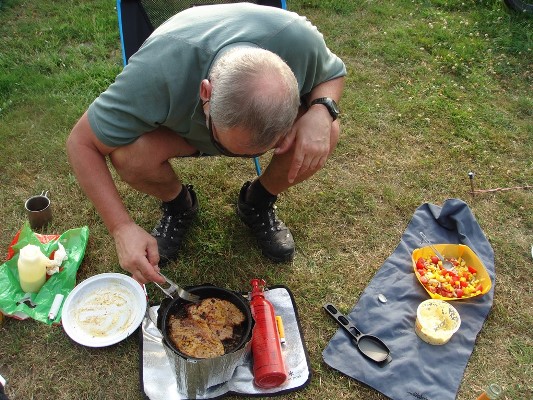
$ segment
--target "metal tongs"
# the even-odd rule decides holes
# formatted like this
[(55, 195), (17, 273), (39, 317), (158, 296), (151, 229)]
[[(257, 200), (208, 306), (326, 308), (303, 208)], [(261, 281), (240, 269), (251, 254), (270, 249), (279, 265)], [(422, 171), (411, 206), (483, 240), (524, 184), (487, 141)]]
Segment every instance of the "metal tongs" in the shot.
[(173, 299), (180, 298), (186, 301), (194, 303), (198, 303), (200, 301), (200, 297), (189, 292), (185, 290), (169, 279), (165, 276), (163, 274), (159, 273), (160, 276), (164, 278), (166, 282), (169, 286), (165, 288), (156, 282), (153, 283), (157, 286), (169, 297)]

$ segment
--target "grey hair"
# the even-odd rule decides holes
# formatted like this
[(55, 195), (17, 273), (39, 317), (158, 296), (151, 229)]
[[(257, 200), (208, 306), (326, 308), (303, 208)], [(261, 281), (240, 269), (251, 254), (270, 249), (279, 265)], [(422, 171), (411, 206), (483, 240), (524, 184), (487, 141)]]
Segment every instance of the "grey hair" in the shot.
[(296, 117), (300, 103), (300, 99), (297, 81), (289, 66), (277, 55), (269, 51), (253, 47), (237, 47), (226, 52), (213, 65), (209, 78), (213, 86), (210, 101), (210, 114), (214, 125), (222, 131), (237, 127), (245, 129), (251, 133), (250, 145), (262, 147), (270, 145), (276, 140), (290, 131)]

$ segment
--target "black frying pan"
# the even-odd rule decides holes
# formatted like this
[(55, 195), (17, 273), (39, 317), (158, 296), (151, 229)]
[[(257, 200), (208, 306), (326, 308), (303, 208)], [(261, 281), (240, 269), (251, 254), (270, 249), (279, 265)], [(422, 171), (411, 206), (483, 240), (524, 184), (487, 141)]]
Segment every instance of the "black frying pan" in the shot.
[[(229, 301), (235, 305), (245, 316), (245, 321), (240, 325), (234, 328), (234, 334), (232, 339), (223, 341), (225, 354), (231, 353), (241, 348), (250, 340), (252, 332), (253, 320), (248, 300), (239, 293), (226, 289), (210, 285), (200, 285), (186, 288), (188, 292), (199, 296), (200, 300), (207, 298), (217, 298)], [(185, 317), (187, 312), (186, 307), (192, 303), (179, 297), (174, 298), (165, 298), (162, 302), (158, 312), (157, 325), (163, 336), (165, 344), (179, 356), (186, 359), (197, 359), (179, 351), (179, 350), (171, 341), (168, 334), (169, 318), (173, 315), (180, 317)]]

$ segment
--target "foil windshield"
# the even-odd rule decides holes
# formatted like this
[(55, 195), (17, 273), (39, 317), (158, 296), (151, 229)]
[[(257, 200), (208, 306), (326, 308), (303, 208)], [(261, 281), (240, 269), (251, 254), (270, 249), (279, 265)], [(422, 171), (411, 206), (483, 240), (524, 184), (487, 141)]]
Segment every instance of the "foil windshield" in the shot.
[(155, 323), (159, 306), (150, 307), (142, 325), (142, 369), (141, 373), (142, 387), (146, 396), (151, 400), (209, 399), (219, 397), (229, 392), (246, 395), (265, 395), (294, 390), (304, 386), (308, 383), (310, 376), (307, 354), (301, 336), (294, 306), (289, 292), (284, 288), (275, 288), (265, 292), (266, 297), (274, 306), (277, 315), (282, 317), (285, 330), (286, 343), (282, 347), (289, 378), (279, 387), (271, 389), (260, 389), (253, 384), (251, 342), (246, 343), (244, 347), (235, 352), (211, 359), (197, 360), (187, 360), (179, 356), (164, 344), (162, 335)]
[(249, 341), (243, 347), (235, 352), (212, 358), (197, 360), (186, 360), (172, 351), (168, 346), (162, 345), (170, 361), (170, 365), (176, 378), (177, 391), (186, 395), (188, 399), (206, 398), (212, 390), (219, 385), (227, 383), (232, 377), (236, 368), (244, 363), (246, 358), (251, 354), (251, 341)]

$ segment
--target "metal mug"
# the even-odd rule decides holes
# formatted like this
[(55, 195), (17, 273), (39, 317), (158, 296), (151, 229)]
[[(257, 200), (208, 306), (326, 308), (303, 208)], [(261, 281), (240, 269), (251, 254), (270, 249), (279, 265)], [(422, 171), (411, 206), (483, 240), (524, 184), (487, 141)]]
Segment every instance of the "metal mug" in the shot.
[(25, 207), (30, 225), (32, 229), (38, 229), (43, 227), (49, 223), (52, 219), (52, 215), (51, 202), (48, 196), (50, 192), (44, 191), (39, 195), (28, 198), (25, 203)]

